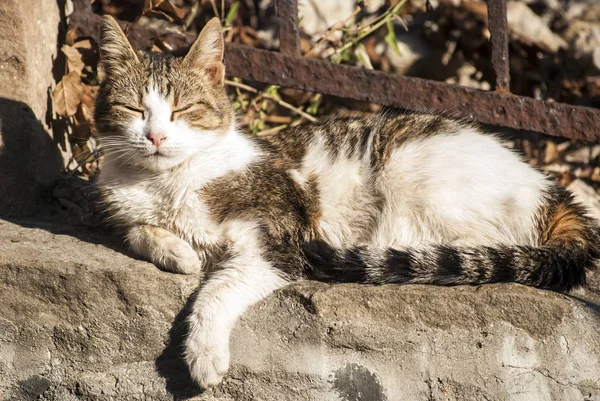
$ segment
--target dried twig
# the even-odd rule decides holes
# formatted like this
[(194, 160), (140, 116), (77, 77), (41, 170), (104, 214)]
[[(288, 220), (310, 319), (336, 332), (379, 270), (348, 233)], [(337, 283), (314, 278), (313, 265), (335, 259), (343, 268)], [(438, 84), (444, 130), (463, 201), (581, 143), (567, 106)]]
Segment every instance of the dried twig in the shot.
[(330, 38), (332, 34), (343, 28), (347, 24), (362, 10), (361, 6), (357, 6), (351, 15), (344, 20), (333, 25), (325, 31), (321, 37), (311, 48), (305, 55), (305, 57), (311, 57), (315, 51), (319, 46)]
[(279, 124), (288, 124), (292, 122), (292, 117), (288, 116), (271, 115), (267, 115), (263, 118), (265, 122)]
[(256, 94), (260, 95), (262, 97), (273, 101), (281, 106), (286, 108), (298, 114), (304, 118), (312, 122), (316, 121), (316, 118), (296, 107), (289, 103), (260, 91), (250, 86), (244, 84), (229, 80), (225, 80), (225, 84)]
[(185, 17), (184, 22), (184, 31), (187, 31), (191, 25), (198, 15), (201, 9), (201, 4), (202, 0), (196, 0), (196, 1), (191, 8), (189, 12)]
[(359, 31), (364, 30), (360, 32), (356, 38), (346, 43), (329, 56), (338, 56), (348, 49), (354, 46), (364, 38), (372, 33), (384, 25), (390, 20), (392, 19), (395, 14), (401, 10), (407, 1), (408, 0), (401, 0), (400, 2), (386, 11), (382, 16), (378, 18), (376, 23), (367, 26), (359, 29)]
[(210, 0), (211, 5), (214, 13), (218, 18), (219, 14), (215, 1), (216, 0)]
[(265, 130), (261, 131), (255, 134), (258, 136), (267, 136), (273, 134), (282, 130), (288, 127), (288, 124), (284, 124)]
[(394, 14), (394, 19), (398, 21), (403, 27), (406, 32), (410, 31), (409, 30), (404, 20), (400, 15), (396, 14)]

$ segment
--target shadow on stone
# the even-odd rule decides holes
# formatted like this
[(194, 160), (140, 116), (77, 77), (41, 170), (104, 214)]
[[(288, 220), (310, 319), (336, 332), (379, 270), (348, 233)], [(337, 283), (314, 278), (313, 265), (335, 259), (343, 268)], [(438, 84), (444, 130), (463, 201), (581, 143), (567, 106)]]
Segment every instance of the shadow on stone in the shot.
[(183, 344), (187, 330), (186, 319), (189, 315), (197, 293), (197, 291), (189, 297), (184, 307), (178, 314), (175, 319), (169, 332), (169, 336), (167, 346), (156, 360), (155, 365), (157, 371), (160, 376), (166, 379), (166, 390), (177, 399), (187, 399), (202, 393), (201, 389), (195, 385), (190, 375), (187, 367), (183, 358)]
[(570, 294), (566, 294), (567, 297), (571, 298), (580, 302), (590, 309), (590, 310), (598, 319), (600, 322), (600, 304), (596, 302), (596, 300), (586, 298), (586, 297), (579, 296)]
[(376, 374), (371, 372), (365, 367), (355, 363), (349, 363), (335, 371), (330, 382), (333, 388), (338, 394), (341, 400), (348, 401), (387, 401), (388, 399), (379, 379)]
[(7, 217), (30, 215), (38, 211), (40, 207), (43, 192), (53, 183), (62, 168), (62, 157), (57, 147), (29, 106), (25, 103), (0, 97), (0, 189), (0, 216)]

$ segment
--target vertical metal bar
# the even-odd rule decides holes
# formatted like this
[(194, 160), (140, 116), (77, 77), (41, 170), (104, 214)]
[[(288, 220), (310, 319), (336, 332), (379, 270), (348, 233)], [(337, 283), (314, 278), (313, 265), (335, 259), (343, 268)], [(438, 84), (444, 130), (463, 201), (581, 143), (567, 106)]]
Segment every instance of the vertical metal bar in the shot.
[(492, 64), (496, 77), (496, 91), (505, 92), (510, 91), (510, 74), (509, 67), (508, 44), (507, 4), (507, 0), (487, 0), (488, 8), (488, 23), (491, 36), (490, 40), (491, 44), (491, 58)]
[(280, 52), (287, 55), (299, 56), (301, 55), (300, 46), (299, 23), (298, 12), (298, 5), (297, 0), (276, 0), (276, 13), (279, 26), (280, 48)]

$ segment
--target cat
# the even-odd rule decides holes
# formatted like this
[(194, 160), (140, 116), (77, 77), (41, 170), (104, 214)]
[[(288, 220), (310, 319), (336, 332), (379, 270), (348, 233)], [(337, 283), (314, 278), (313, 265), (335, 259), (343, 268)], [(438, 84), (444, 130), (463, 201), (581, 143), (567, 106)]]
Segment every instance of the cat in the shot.
[(105, 157), (97, 182), (112, 222), (124, 232), (125, 240), (135, 253), (169, 272), (197, 274), (210, 266), (212, 271), (197, 293), (189, 317), (184, 357), (193, 379), (202, 389), (219, 384), (229, 368), (229, 337), (236, 320), (251, 305), (284, 286), (302, 279), (380, 284), (389, 283), (419, 283), (445, 285), (514, 282), (550, 290), (567, 291), (585, 283), (586, 270), (593, 268), (598, 256), (598, 227), (568, 191), (559, 187), (504, 146), (497, 137), (483, 133), (477, 126), (437, 115), (412, 112), (386, 112), (370, 118), (350, 117), (334, 119), (298, 126), (264, 138), (248, 135), (236, 128), (235, 117), (224, 87), (223, 38), (220, 23), (216, 18), (208, 22), (184, 58), (134, 50), (114, 19), (104, 16), (99, 43), (102, 78), (94, 113), (96, 129)]

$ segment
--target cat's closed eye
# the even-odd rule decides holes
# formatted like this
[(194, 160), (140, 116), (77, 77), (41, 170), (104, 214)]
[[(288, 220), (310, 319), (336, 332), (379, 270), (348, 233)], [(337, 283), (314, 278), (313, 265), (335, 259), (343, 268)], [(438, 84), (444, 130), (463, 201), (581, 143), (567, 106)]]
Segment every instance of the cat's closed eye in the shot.
[(207, 103), (199, 101), (201, 102), (192, 103), (182, 107), (180, 107), (174, 110), (171, 115), (171, 121), (173, 121), (180, 117), (180, 116), (194, 112), (206, 112), (212, 110), (212, 107), (207, 104)]
[(116, 106), (127, 111), (128, 113), (135, 114), (143, 119), (145, 118), (145, 111), (141, 107), (137, 107), (121, 104), (120, 104)]
[(193, 104), (189, 104), (189, 105), (184, 106), (177, 109), (172, 112), (171, 117), (171, 121), (173, 121), (179, 117), (182, 114), (191, 110), (194, 105)]

